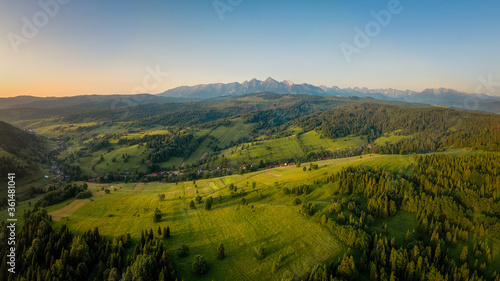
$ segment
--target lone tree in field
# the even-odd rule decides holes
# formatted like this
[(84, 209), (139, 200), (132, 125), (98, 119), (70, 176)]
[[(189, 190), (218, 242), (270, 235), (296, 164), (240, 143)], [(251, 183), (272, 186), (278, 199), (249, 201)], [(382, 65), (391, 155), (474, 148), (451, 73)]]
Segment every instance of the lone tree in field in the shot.
[(154, 222), (158, 222), (161, 221), (162, 216), (161, 212), (158, 208), (155, 210), (154, 217)]
[(205, 258), (201, 255), (197, 255), (196, 254), (195, 259), (192, 265), (192, 272), (198, 275), (203, 275), (207, 273), (209, 269), (208, 263), (206, 262)]
[(158, 226), (158, 230), (157, 231), (158, 235), (162, 235), (162, 231), (160, 227), (161, 226)]
[(217, 251), (218, 257), (220, 259), (224, 259), (225, 257), (225, 251), (224, 247), (222, 243), (220, 243)]
[(192, 199), (190, 203), (190, 208), (195, 209), (195, 203)]
[(210, 210), (212, 207), (213, 199), (214, 198), (210, 197), (206, 199), (204, 205), (205, 210)]
[(184, 244), (183, 243), (181, 247), (177, 249), (177, 255), (182, 258), (187, 256), (189, 252), (189, 247), (186, 245)]
[(257, 258), (262, 259), (265, 257), (264, 250), (262, 247), (257, 247), (256, 246), (255, 251)]
[(165, 229), (164, 227), (163, 233), (163, 237), (165, 238), (169, 238), (171, 236), (170, 233), (170, 229), (168, 225)]
[(159, 201), (163, 201), (165, 198), (165, 194), (158, 194)]

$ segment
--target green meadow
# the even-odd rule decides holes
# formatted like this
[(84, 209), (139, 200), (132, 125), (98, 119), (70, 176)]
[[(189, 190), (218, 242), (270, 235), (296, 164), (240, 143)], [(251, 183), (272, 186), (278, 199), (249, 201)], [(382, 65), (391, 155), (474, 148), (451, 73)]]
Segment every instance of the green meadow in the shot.
[(388, 144), (392, 144), (397, 143), (397, 142), (406, 138), (410, 138), (412, 136), (410, 135), (397, 135), (396, 133), (400, 131), (401, 130), (398, 130), (391, 133), (387, 133), (383, 135), (375, 140), (374, 144), (382, 146)]
[[(101, 234), (108, 237), (118, 236), (129, 232), (136, 243), (144, 230), (170, 226), (172, 237), (163, 241), (172, 254), (182, 243), (190, 246), (190, 256), (182, 258), (172, 255), (183, 280), (277, 280), (303, 277), (316, 264), (339, 260), (348, 247), (318, 221), (319, 216), (325, 214), (326, 206), (335, 198), (330, 185), (315, 184), (315, 180), (324, 178), (348, 165), (361, 165), (376, 166), (386, 163), (395, 163), (393, 168), (403, 168), (413, 160), (412, 156), (367, 155), (362, 157), (355, 157), (315, 162), (320, 168), (309, 172), (294, 166), (271, 169), (240, 175), (236, 175), (193, 182), (169, 183), (88, 184), (94, 195), (91, 199), (65, 201), (47, 208), (58, 226), (65, 224), (72, 230), (79, 233), (98, 227)], [(307, 184), (313, 186), (313, 193), (297, 196), (304, 202), (314, 202), (317, 206), (317, 214), (309, 218), (298, 211), (300, 206), (293, 205), (294, 195), (284, 195), (283, 187), (292, 187), (298, 184)], [(197, 254), (203, 254), (212, 268), (207, 275), (200, 277), (190, 274), (191, 258)], [(205, 201), (210, 195), (214, 198), (212, 210), (205, 210), (203, 204), (197, 204), (195, 209), (189, 208), (189, 202), (198, 195)], [(223, 243), (227, 254), (227, 259), (218, 260), (216, 250), (219, 243)], [(228, 186), (232, 183), (240, 190), (244, 190), (244, 195), (232, 197)], [(256, 259), (254, 247), (263, 247), (265, 254), (265, 259)], [(153, 222), (153, 213), (157, 207), (164, 214), (160, 222)], [(276, 274), (270, 274), (274, 265), (278, 267)], [(165, 199), (161, 202), (157, 194), (165, 194)], [(417, 222), (408, 219), (409, 228)], [(394, 225), (399, 225), (400, 218), (396, 216)], [(108, 195), (103, 192), (105, 188), (112, 190)], [(242, 197), (247, 202), (242, 204)]]
[(323, 136), (319, 133), (315, 131), (310, 131), (299, 136), (299, 139), (306, 148), (308, 152), (312, 151), (331, 150), (341, 150), (363, 146), (367, 144), (366, 140), (363, 140), (361, 137), (353, 136), (335, 139), (331, 139)]
[(238, 163), (256, 163), (260, 160), (267, 161), (276, 159), (278, 160), (293, 159), (304, 154), (295, 135), (288, 137), (251, 143), (244, 144), (238, 147), (233, 147), (223, 151), (222, 154), (233, 162)]

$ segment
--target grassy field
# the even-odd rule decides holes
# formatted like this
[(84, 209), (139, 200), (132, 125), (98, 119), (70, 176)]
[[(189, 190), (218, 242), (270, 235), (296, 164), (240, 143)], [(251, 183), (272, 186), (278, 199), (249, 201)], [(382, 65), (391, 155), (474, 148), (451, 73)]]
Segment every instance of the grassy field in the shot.
[(209, 143), (212, 142), (207, 138), (199, 145), (195, 151), (191, 153), (191, 155), (185, 160), (186, 164), (191, 164), (199, 160), (204, 156), (205, 156), (209, 153), (213, 152), (212, 148), (209, 147)]
[(37, 133), (49, 137), (53, 137), (53, 138), (61, 136), (75, 138), (86, 137), (88, 138), (98, 136), (102, 136), (105, 134), (127, 133), (126, 124), (128, 123), (121, 123), (107, 124), (94, 122), (69, 124), (63, 123), (56, 119), (52, 120), (48, 119), (24, 126), (27, 129), (33, 129)]
[[(318, 204), (318, 213), (334, 196), (331, 189), (326, 186), (317, 187), (313, 183), (314, 179), (320, 179), (348, 165), (378, 165), (384, 163), (406, 163), (413, 160), (411, 156), (367, 155), (362, 158), (358, 157), (330, 160), (316, 162), (320, 168), (312, 171), (303, 171), (295, 166), (283, 167), (246, 174), (197, 181), (195, 186), (191, 181), (175, 184), (150, 183), (90, 184), (89, 188), (94, 192), (94, 198), (82, 200), (69, 200), (49, 207), (48, 210), (54, 218), (56, 225), (67, 224), (70, 229), (79, 233), (98, 226), (101, 234), (110, 237), (130, 233), (135, 241), (139, 238), (142, 230), (167, 226), (171, 228), (172, 237), (166, 241), (166, 247), (172, 252), (185, 242), (190, 248), (190, 256), (181, 259), (173, 255), (178, 270), (184, 280), (280, 280), (300, 277), (309, 271), (316, 264), (335, 260), (342, 256), (347, 246), (335, 238), (317, 219), (307, 217), (298, 212), (299, 207), (292, 204), (293, 196), (284, 195), (281, 189), (298, 183), (309, 184), (315, 188), (311, 194), (299, 196), (305, 202), (314, 202)], [(203, 254), (211, 265), (211, 271), (204, 277), (198, 277), (190, 273), (190, 265), (195, 254)], [(203, 208), (203, 204), (197, 204), (196, 209), (190, 209), (187, 204), (197, 196), (196, 190), (204, 199), (211, 195), (214, 199), (213, 209), (208, 211)], [(238, 188), (245, 190), (246, 205), (241, 205), (241, 197), (231, 197), (227, 186), (233, 182)], [(221, 261), (216, 259), (216, 250), (219, 243), (224, 243), (228, 257)], [(158, 207), (163, 213), (162, 222), (153, 223), (153, 212)], [(255, 258), (254, 247), (263, 247), (266, 257), (262, 260)], [(101, 189), (114, 187), (110, 194), (105, 194)], [(277, 273), (271, 274), (271, 269), (276, 262), (278, 269)], [(157, 199), (160, 193), (166, 194), (164, 202)], [(283, 262), (278, 262), (278, 256), (283, 256)], [(256, 182), (256, 189), (252, 188), (252, 182)]]
[[(118, 146), (117, 148), (113, 150), (108, 153), (103, 154), (104, 161), (95, 166), (95, 170), (101, 174), (109, 171), (126, 172), (130, 172), (138, 167), (141, 167), (141, 160), (145, 158), (148, 152), (146, 148), (134, 145), (132, 146), (126, 146), (122, 147)], [(127, 162), (123, 157), (123, 155), (131, 155)], [(101, 156), (99, 155), (95, 155), (95, 161)], [(114, 158), (116, 161), (112, 162)]]
[[(83, 172), (90, 175), (97, 173), (103, 174), (111, 172), (119, 172), (124, 173), (133, 171), (139, 167), (139, 172), (145, 172), (147, 168), (140, 164), (142, 159), (146, 158), (148, 152), (145, 147), (138, 147), (138, 145), (134, 145), (132, 146), (115, 146), (115, 148), (109, 152), (105, 151), (98, 151), (92, 154), (92, 156), (83, 157), (77, 160), (77, 162), (80, 166)], [(126, 154), (130, 156), (130, 157), (127, 161), (122, 157)], [(101, 163), (100, 158), (101, 154), (104, 159)], [(92, 171), (92, 167), (94, 167), (94, 171)], [(112, 161), (114, 157), (115, 161)]]
[(236, 141), (243, 137), (247, 137), (253, 129), (254, 124), (245, 124), (241, 118), (232, 119), (233, 124), (228, 127), (224, 126), (220, 126), (214, 129), (210, 134), (211, 135), (218, 139), (218, 143), (219, 147), (229, 146), (231, 141)]
[(315, 151), (328, 150), (330, 151), (339, 149), (340, 150), (357, 147), (364, 146), (367, 144), (366, 140), (361, 139), (361, 137), (352, 136), (341, 138), (335, 139), (331, 139), (326, 137), (322, 137), (321, 134), (315, 131), (310, 131), (300, 135), (299, 139), (306, 148), (307, 152)]
[(387, 144), (391, 144), (396, 143), (401, 140), (403, 139), (413, 137), (410, 135), (407, 136), (403, 135), (396, 135), (397, 132), (401, 130), (399, 130), (388, 134), (384, 134), (384, 135), (380, 137), (375, 140), (374, 144), (382, 146)]
[(236, 163), (240, 163), (249, 162), (256, 163), (260, 160), (264, 161), (277, 159), (282, 160), (289, 159), (293, 159), (304, 154), (295, 135), (288, 137), (270, 140), (244, 144), (246, 149), (242, 149), (241, 146), (227, 149), (222, 152), (225, 156), (227, 158)]

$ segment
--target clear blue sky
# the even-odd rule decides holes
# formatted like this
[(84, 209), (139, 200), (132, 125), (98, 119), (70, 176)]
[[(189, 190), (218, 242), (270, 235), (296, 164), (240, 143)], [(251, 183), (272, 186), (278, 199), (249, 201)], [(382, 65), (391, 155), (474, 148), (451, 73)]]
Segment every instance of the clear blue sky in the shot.
[(23, 17), (33, 23), (33, 16), (44, 12), (38, 1), (3, 0), (0, 4), (0, 60), (2, 64), (0, 72), (0, 96), (32, 95), (57, 96), (97, 93), (129, 93), (138, 87), (144, 86), (143, 80), (148, 74), (147, 67), (169, 73), (145, 87), (150, 93), (158, 93), (175, 86), (217, 82), (242, 82), (253, 78), (264, 79), (270, 76), (276, 79), (330, 86), (409, 89), (414, 90), (443, 87), (472, 92), (480, 85), (479, 77), (492, 75), (494, 81), (500, 81), (500, 1), (446, 1), (400, 0), (402, 12), (392, 15), (390, 23), (371, 39), (370, 44), (351, 56), (351, 63), (347, 61), (340, 47), (341, 42), (354, 45), (355, 27), (363, 28), (374, 19), (370, 12), (386, 9), (390, 1), (303, 1), (219, 0), (220, 4), (242, 2), (223, 14), (223, 21), (211, 0), (175, 1), (122, 1), (72, 0), (65, 4), (59, 4), (59, 9), (32, 37), (21, 43), (12, 33), (22, 37)]

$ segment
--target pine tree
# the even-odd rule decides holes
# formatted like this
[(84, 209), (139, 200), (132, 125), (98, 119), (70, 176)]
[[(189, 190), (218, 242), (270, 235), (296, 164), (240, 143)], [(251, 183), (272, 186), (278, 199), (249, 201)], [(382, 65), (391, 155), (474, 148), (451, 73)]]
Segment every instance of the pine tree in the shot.
[(225, 257), (225, 251), (224, 247), (222, 243), (220, 243), (217, 251), (218, 255), (219, 260), (220, 259), (224, 259)]
[(170, 229), (168, 225), (166, 228), (165, 234), (166, 238), (169, 238), (171, 236), (170, 231)]
[(467, 259), (468, 253), (468, 247), (466, 246), (465, 245), (460, 255), (460, 260), (463, 264)]

